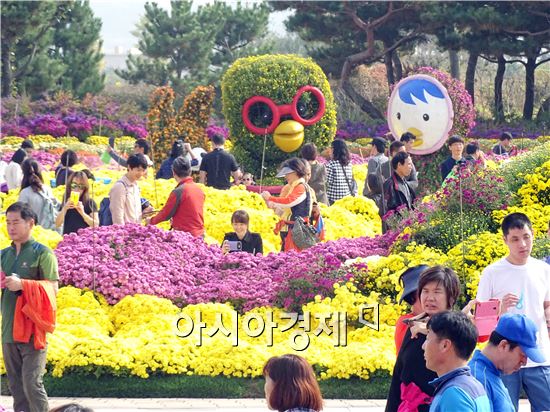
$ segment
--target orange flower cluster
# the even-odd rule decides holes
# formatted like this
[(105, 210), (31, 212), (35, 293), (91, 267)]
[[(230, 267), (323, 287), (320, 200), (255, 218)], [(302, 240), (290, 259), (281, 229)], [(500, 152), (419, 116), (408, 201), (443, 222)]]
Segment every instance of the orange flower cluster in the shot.
[(185, 136), (184, 140), (190, 143), (194, 147), (199, 146), (207, 150), (208, 136), (207, 138), (206, 129), (210, 116), (215, 95), (214, 87), (210, 86), (198, 86), (185, 98), (184, 102), (179, 111), (177, 118), (178, 129)]
[(150, 107), (147, 117), (147, 128), (152, 144), (155, 157), (163, 157), (168, 154), (174, 141), (180, 139), (190, 143), (194, 147), (198, 146), (206, 148), (208, 140), (206, 132), (207, 123), (211, 113), (215, 93), (213, 86), (198, 86), (185, 98), (183, 104), (176, 114), (174, 106), (175, 94), (172, 88), (166, 86), (155, 89), (150, 98)]

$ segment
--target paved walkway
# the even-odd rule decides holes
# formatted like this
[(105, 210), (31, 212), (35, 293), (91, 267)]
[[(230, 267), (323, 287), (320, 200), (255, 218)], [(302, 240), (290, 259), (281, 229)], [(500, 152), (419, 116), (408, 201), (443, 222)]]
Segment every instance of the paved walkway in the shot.
[[(249, 412), (267, 412), (268, 408), (264, 399), (201, 399), (177, 398), (139, 399), (99, 398), (50, 398), (50, 408), (73, 402), (92, 408), (96, 412), (105, 412), (109, 411), (122, 412), (136, 411), (141, 412), (157, 411), (170, 412), (180, 411), (185, 412), (193, 411), (202, 412), (219, 412), (223, 411), (234, 412), (245, 410)], [(384, 411), (385, 400), (325, 400), (325, 412), (379, 412)], [(11, 412), (12, 397), (0, 396), (0, 405), (4, 406)], [(526, 400), (521, 400), (519, 412), (530, 412), (529, 404)]]

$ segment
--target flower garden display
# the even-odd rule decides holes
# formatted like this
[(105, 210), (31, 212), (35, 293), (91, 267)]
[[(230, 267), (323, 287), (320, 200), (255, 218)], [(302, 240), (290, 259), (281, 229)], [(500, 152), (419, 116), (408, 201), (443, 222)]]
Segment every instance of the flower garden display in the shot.
[[(550, 143), (543, 138), (532, 141), (531, 148), (510, 159), (493, 158), (485, 170), (467, 170), (442, 190), (423, 199), (423, 203), (390, 232), (381, 236), (381, 222), (374, 202), (363, 197), (346, 197), (322, 209), (328, 240), (302, 252), (279, 253), (281, 240), (272, 232), (277, 219), (258, 194), (246, 191), (242, 186), (223, 191), (205, 187), (205, 242), (184, 233), (169, 231), (167, 222), (157, 227), (133, 225), (100, 227), (65, 236), (36, 227), (32, 236), (53, 249), (59, 259), (61, 283), (58, 299), (58, 326), (49, 339), (47, 372), (54, 377), (94, 375), (147, 378), (151, 376), (190, 375), (241, 377), (259, 377), (266, 360), (271, 356), (292, 352), (303, 354), (314, 366), (320, 379), (369, 379), (378, 374), (391, 374), (395, 357), (393, 334), (396, 319), (408, 309), (395, 303), (402, 289), (397, 279), (407, 267), (421, 263), (450, 265), (458, 274), (465, 290), (461, 302), (474, 295), (482, 269), (507, 253), (497, 226), (508, 212), (524, 211), (534, 223), (538, 257), (550, 254), (550, 242), (543, 241), (550, 217)], [(70, 138), (36, 137), (40, 148), (35, 157), (46, 166), (45, 181), (50, 182), (56, 162), (65, 148), (78, 148), (97, 178), (90, 193), (98, 204), (125, 170), (114, 164), (104, 165), (98, 160), (107, 139), (97, 135), (82, 143)], [(265, 256), (239, 253), (223, 255), (219, 247), (225, 232), (232, 231), (230, 217), (235, 209), (245, 209), (251, 217), (250, 229), (263, 235)], [(143, 196), (159, 209), (176, 183), (172, 180), (155, 180), (151, 172), (139, 185)], [(440, 236), (460, 220), (460, 190), (465, 221), (470, 229), (461, 236)], [(358, 155), (352, 169), (360, 186), (365, 181), (367, 160)], [(369, 328), (364, 309), (379, 305), (379, 331)], [(236, 318), (239, 329), (239, 343), (235, 346), (234, 335), (213, 331), (219, 319), (230, 333)], [(22, 138), (10, 137), (2, 141), (4, 158), (19, 146)], [(18, 193), (0, 194), (2, 212), (17, 199)], [(5, 228), (5, 215), (0, 215), (0, 247), (10, 244)], [(309, 326), (301, 320), (286, 330), (290, 313), (302, 313)], [(337, 312), (346, 312), (346, 325), (334, 323)], [(132, 138), (120, 138), (116, 144), (131, 146)], [(325, 325), (330, 329), (341, 327), (339, 334), (327, 335)], [(64, 187), (54, 188), (56, 198), (63, 197)], [(272, 335), (267, 332), (270, 322), (277, 323)], [(262, 334), (256, 328), (261, 322), (266, 328)], [(189, 332), (189, 318), (195, 323)], [(246, 328), (242, 321), (253, 320)]]
[(468, 136), (469, 132), (475, 125), (475, 109), (470, 95), (461, 81), (453, 78), (446, 72), (430, 67), (421, 67), (415, 70), (413, 74), (421, 74), (433, 77), (439, 81), (445, 88), (452, 102), (452, 106), (454, 114), (453, 121), (453, 126), (448, 135), (458, 134), (463, 137)]
[(147, 115), (148, 129), (150, 134), (149, 138), (152, 143), (152, 148), (157, 159), (166, 159), (170, 153), (173, 142), (180, 139), (196, 147), (206, 148), (208, 140), (206, 132), (207, 123), (211, 113), (215, 92), (212, 86), (200, 86), (194, 89), (184, 100), (183, 104), (177, 112), (174, 107), (175, 93), (169, 86), (157, 88), (151, 95), (151, 106)]

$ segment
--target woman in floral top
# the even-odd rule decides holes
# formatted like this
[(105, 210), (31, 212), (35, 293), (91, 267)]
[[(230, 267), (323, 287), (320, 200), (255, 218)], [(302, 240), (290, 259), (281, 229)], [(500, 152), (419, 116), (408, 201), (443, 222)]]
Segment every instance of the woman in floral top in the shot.
[(265, 391), (268, 407), (279, 412), (317, 412), (322, 410), (322, 397), (312, 366), (302, 357), (290, 354), (270, 358), (264, 367), (263, 372), (265, 379)]

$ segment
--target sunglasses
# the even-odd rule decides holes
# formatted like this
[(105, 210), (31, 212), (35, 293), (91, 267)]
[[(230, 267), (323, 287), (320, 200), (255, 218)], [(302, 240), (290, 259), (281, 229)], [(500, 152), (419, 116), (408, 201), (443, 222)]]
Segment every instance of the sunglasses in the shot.
[(81, 190), (86, 188), (86, 186), (82, 184), (72, 183), (71, 184), (71, 189), (81, 189)]

